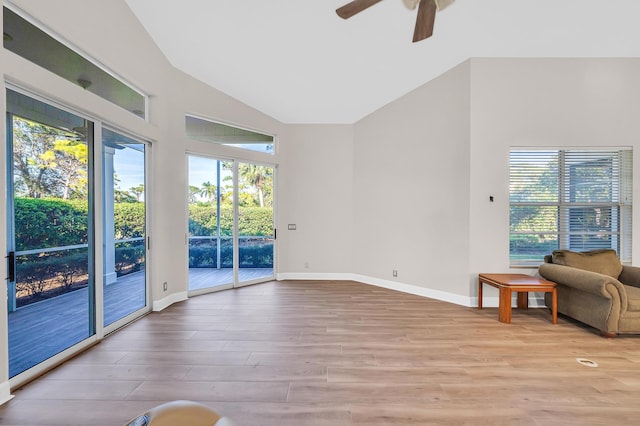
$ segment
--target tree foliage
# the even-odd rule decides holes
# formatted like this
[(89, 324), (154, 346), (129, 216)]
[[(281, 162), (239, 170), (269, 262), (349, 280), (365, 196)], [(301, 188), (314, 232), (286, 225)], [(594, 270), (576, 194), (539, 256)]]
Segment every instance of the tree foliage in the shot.
[(133, 194), (134, 198), (135, 196), (135, 201), (139, 202), (141, 201), (141, 197), (144, 193), (145, 189), (143, 184), (139, 184), (129, 189), (129, 193)]
[(85, 198), (88, 190), (87, 181), (88, 148), (85, 142), (79, 139), (80, 135), (14, 116), (13, 135), (13, 157), (15, 189), (18, 194), (34, 198), (56, 197), (64, 199)]
[(251, 191), (254, 195), (253, 203), (260, 207), (273, 206), (273, 198), (272, 194), (273, 188), (273, 168), (249, 163), (240, 163), (238, 173), (239, 171), (239, 184), (246, 190)]

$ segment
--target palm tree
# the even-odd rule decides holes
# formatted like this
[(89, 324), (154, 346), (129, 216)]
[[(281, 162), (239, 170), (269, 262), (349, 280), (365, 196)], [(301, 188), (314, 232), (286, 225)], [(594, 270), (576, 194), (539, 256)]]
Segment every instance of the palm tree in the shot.
[(200, 195), (202, 189), (198, 187), (193, 185), (189, 185), (189, 203), (192, 204), (196, 204), (198, 195)]
[(200, 191), (200, 195), (206, 198), (207, 200), (212, 201), (216, 199), (217, 193), (217, 186), (207, 181), (208, 182), (203, 182)]
[(239, 167), (239, 174), (245, 183), (254, 186), (257, 192), (259, 204), (260, 208), (265, 206), (265, 192), (270, 193), (270, 189), (273, 181), (273, 169), (270, 167), (246, 163), (241, 163)]
[(136, 186), (129, 189), (129, 191), (135, 195), (137, 201), (139, 202), (140, 200), (141, 195), (144, 193), (144, 184), (140, 184)]

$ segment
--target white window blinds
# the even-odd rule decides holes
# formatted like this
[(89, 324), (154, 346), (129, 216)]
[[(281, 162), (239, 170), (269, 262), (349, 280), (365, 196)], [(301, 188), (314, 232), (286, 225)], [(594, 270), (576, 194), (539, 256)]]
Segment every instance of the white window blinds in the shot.
[(630, 149), (613, 150), (609, 149), (544, 150), (512, 149), (510, 155), (510, 261), (512, 266), (539, 264), (547, 254), (557, 249), (567, 249), (578, 251), (607, 248), (615, 249), (623, 262), (631, 260), (632, 154)]

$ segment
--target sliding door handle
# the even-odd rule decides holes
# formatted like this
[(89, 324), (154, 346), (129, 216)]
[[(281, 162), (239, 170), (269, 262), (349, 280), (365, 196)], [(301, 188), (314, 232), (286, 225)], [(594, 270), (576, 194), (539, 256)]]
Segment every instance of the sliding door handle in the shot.
[(7, 279), (10, 283), (15, 281), (15, 252), (11, 251), (6, 257), (7, 261), (7, 265), (8, 275)]

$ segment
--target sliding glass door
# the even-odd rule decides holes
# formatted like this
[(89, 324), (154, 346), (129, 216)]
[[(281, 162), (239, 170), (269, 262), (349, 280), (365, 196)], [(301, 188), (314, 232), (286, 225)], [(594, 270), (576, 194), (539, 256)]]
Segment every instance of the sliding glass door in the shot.
[(250, 283), (261, 280), (274, 278), (274, 244), (275, 240), (274, 223), (274, 196), (273, 192), (274, 170), (272, 166), (240, 162), (238, 166), (238, 240), (239, 264), (238, 279), (239, 283)]
[(234, 283), (234, 230), (233, 162), (216, 159), (193, 156), (189, 156), (189, 201), (188, 205), (189, 213), (188, 233), (189, 237), (189, 291), (207, 291), (214, 287), (218, 289), (232, 287)]
[(7, 90), (7, 160), (8, 178), (7, 203), (9, 259), (8, 286), (9, 369), (11, 378), (95, 334), (94, 253), (94, 231), (92, 206), (93, 188), (92, 182), (93, 122), (15, 91)]
[(119, 132), (104, 128), (97, 122), (16, 89), (6, 89), (7, 186), (8, 294), (9, 367), (10, 377), (20, 382), (41, 372), (59, 358), (69, 355), (109, 332), (148, 311), (147, 258), (146, 164), (147, 144)]
[(104, 327), (108, 326), (146, 307), (147, 303), (146, 269), (147, 259), (146, 217), (145, 160), (146, 144), (110, 129), (102, 129), (103, 204), (103, 296)]
[(198, 293), (268, 280), (274, 278), (274, 243), (275, 237), (273, 207), (274, 188), (273, 183), (273, 167), (241, 162), (208, 158), (191, 155), (188, 157), (189, 167), (189, 222), (188, 226), (189, 244), (189, 292)]

